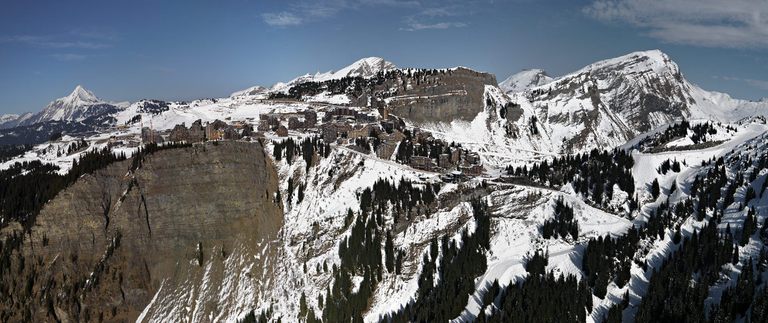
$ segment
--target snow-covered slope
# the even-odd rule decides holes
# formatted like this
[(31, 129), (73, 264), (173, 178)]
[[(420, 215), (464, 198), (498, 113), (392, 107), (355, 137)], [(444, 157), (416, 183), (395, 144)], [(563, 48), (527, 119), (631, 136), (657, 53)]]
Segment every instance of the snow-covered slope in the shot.
[(507, 93), (514, 92), (522, 92), (534, 87), (549, 83), (554, 79), (547, 75), (545, 71), (540, 69), (527, 69), (512, 75), (503, 81), (499, 83), (499, 87)]

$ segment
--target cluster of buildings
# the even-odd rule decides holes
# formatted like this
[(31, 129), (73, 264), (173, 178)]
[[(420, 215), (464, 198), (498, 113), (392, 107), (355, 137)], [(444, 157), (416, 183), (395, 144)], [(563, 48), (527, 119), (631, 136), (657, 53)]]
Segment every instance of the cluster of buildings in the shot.
[(148, 127), (142, 127), (141, 134), (141, 140), (143, 144), (152, 143), (161, 143), (165, 141), (178, 142), (182, 141), (189, 142), (200, 142), (210, 140), (238, 140), (245, 136), (251, 136), (254, 134), (251, 127), (241, 122), (236, 122), (228, 125), (225, 121), (217, 120), (205, 124), (200, 120), (196, 120), (188, 128), (184, 123), (176, 125), (172, 130), (168, 131), (160, 132)]
[(175, 141), (198, 142), (209, 140), (236, 140), (240, 139), (244, 136), (251, 136), (252, 132), (251, 128), (242, 123), (237, 122), (230, 125), (218, 119), (216, 121), (206, 123), (204, 127), (201, 120), (195, 120), (188, 129), (184, 123), (177, 125), (170, 131), (169, 138), (170, 141)]
[[(317, 114), (314, 110), (308, 109), (298, 113), (277, 113), (261, 114), (257, 127), (257, 131), (264, 132), (275, 131), (278, 136), (284, 137), (288, 135), (288, 130), (304, 130), (317, 127)], [(287, 121), (287, 127), (282, 123), (286, 123), (283, 121)]]
[(157, 131), (150, 127), (142, 127), (141, 132), (141, 142), (144, 143), (160, 143), (164, 142), (164, 138), (162, 137), (161, 133)]
[(408, 162), (411, 167), (422, 170), (438, 172), (442, 172), (457, 178), (452, 178), (452, 180), (459, 180), (461, 176), (479, 176), (485, 171), (478, 153), (463, 148), (459, 146), (452, 145), (442, 140), (434, 138), (430, 132), (417, 128), (412, 129), (411, 142), (415, 151), (423, 150), (421, 146), (426, 145), (429, 152), (431, 146), (445, 147), (443, 151), (435, 158), (427, 156), (417, 155), (411, 156)]
[(461, 148), (451, 148), (450, 153), (441, 153), (438, 158), (434, 159), (426, 156), (411, 156), (409, 165), (414, 168), (429, 171), (438, 171), (442, 173), (441, 179), (446, 182), (456, 182), (465, 180), (470, 177), (480, 176), (485, 170), (479, 156), (476, 152), (465, 150)]
[(288, 136), (288, 130), (315, 131), (327, 142), (334, 142), (340, 145), (346, 145), (350, 148), (369, 152), (364, 148), (356, 147), (354, 139), (361, 138), (376, 141), (373, 152), (380, 159), (391, 159), (395, 156), (400, 143), (408, 138), (417, 151), (424, 145), (439, 145), (447, 150), (435, 158), (414, 155), (408, 158), (407, 163), (411, 167), (422, 170), (437, 172), (443, 172), (450, 180), (454, 181), (471, 176), (481, 175), (485, 170), (478, 154), (434, 138), (431, 133), (418, 128), (410, 129), (410, 137), (405, 135), (406, 127), (398, 118), (390, 116), (385, 108), (379, 109), (378, 113), (371, 109), (356, 109), (342, 106), (329, 108), (322, 116), (322, 122), (318, 125), (318, 114), (312, 108), (301, 112), (261, 114), (257, 130), (261, 132), (273, 132), (278, 136), (283, 137)]
[[(460, 181), (468, 177), (478, 176), (485, 172), (479, 154), (434, 138), (430, 132), (415, 128), (406, 130), (405, 124), (398, 118), (389, 116), (385, 108), (380, 114), (369, 110), (358, 110), (345, 107), (334, 107), (325, 111), (321, 122), (318, 126), (318, 114), (313, 108), (298, 112), (261, 114), (257, 122), (256, 133), (250, 125), (255, 120), (251, 119), (246, 123), (237, 121), (230, 124), (220, 120), (204, 123), (200, 120), (196, 120), (188, 127), (182, 122), (169, 131), (159, 132), (149, 127), (143, 127), (141, 133), (141, 143), (161, 143), (165, 141), (180, 142), (198, 142), (214, 140), (238, 140), (244, 137), (251, 137), (267, 132), (273, 132), (280, 137), (287, 137), (290, 130), (317, 132), (327, 142), (333, 142), (369, 153), (372, 148), (377, 157), (383, 159), (394, 159), (402, 142), (406, 142), (413, 147), (413, 154), (404, 159), (399, 155), (398, 160), (416, 169), (443, 173), (444, 181)], [(370, 147), (356, 145), (359, 137), (370, 143)], [(439, 150), (439, 156), (433, 150)]]
[(352, 109), (348, 107), (338, 107), (326, 112), (323, 118), (323, 122), (342, 121), (353, 121), (359, 123), (376, 123), (379, 119), (377, 114), (371, 111), (361, 110)]

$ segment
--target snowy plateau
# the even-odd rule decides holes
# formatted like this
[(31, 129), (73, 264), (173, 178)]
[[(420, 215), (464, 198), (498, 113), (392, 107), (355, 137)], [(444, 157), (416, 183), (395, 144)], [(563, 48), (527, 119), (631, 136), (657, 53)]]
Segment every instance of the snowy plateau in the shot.
[[(496, 84), (495, 76), (461, 67), (441, 69), (401, 68), (379, 57), (364, 58), (335, 72), (307, 74), (271, 87), (255, 86), (226, 97), (185, 102), (156, 100), (121, 103), (105, 101), (79, 85), (67, 96), (53, 101), (39, 113), (0, 116), (0, 139), (42, 132), (38, 140), (18, 143), (0, 158), (4, 186), (0, 224), (0, 316), (6, 321), (240, 322), (250, 320), (283, 321), (403, 321), (502, 322), (520, 318), (521, 308), (543, 310), (540, 300), (550, 301), (551, 315), (541, 321), (625, 322), (671, 320), (698, 312), (710, 319), (754, 322), (768, 306), (763, 286), (768, 279), (765, 256), (768, 171), (768, 103), (741, 100), (691, 84), (668, 54), (652, 49), (601, 61), (553, 78), (541, 70), (525, 70)], [(682, 309), (659, 309), (681, 297), (667, 294), (663, 286), (675, 286), (692, 304), (678, 304)], [(750, 289), (746, 303), (739, 292)]]

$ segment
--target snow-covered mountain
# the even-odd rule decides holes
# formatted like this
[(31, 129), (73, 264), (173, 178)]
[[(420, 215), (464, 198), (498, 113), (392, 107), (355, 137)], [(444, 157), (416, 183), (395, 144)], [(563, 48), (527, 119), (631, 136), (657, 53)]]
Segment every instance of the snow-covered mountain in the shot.
[(21, 116), (17, 114), (4, 114), (0, 116), (0, 124), (5, 123), (16, 120)]
[(723, 122), (734, 121), (757, 114), (765, 114), (768, 110), (768, 103), (735, 99), (726, 94), (704, 90), (686, 79), (676, 63), (666, 54), (658, 50), (649, 50), (636, 52), (591, 64), (579, 70), (533, 88), (528, 100), (538, 103), (552, 105), (565, 109), (558, 112), (573, 111), (578, 105), (605, 108), (620, 115), (628, 125), (645, 130), (676, 117), (699, 118), (710, 118)]
[(291, 86), (302, 83), (309, 82), (320, 82), (348, 77), (358, 77), (369, 78), (374, 76), (379, 72), (397, 69), (397, 65), (379, 57), (365, 57), (337, 71), (330, 71), (323, 73), (318, 72), (315, 74), (306, 74), (298, 77), (286, 83), (281, 82), (274, 85), (270, 90), (277, 92), (287, 91)]
[[(525, 92), (507, 91), (509, 99), (499, 96), (497, 108), (512, 103), (514, 112), (502, 126), (507, 128), (526, 129), (537, 123), (541, 131), (530, 140), (538, 143), (532, 146), (551, 147), (556, 153), (586, 151), (594, 148), (607, 149), (618, 146), (640, 134), (665, 124), (684, 119), (707, 119), (724, 122), (733, 122), (747, 117), (768, 114), (768, 103), (734, 99), (726, 94), (704, 90), (686, 80), (676, 63), (666, 54), (658, 50), (636, 52), (597, 62), (544, 84), (528, 88)], [(513, 76), (503, 83), (505, 87), (511, 87), (517, 81), (526, 77)], [(526, 140), (519, 137), (514, 141)]]
[[(548, 251), (540, 270), (594, 281), (589, 284), (561, 283), (540, 286), (551, 305), (577, 289), (585, 292), (560, 302), (577, 309), (564, 311), (571, 318), (577, 312), (585, 322), (604, 322), (606, 317), (643, 315), (657, 302), (642, 302), (660, 294), (653, 286), (674, 286), (657, 280), (677, 278), (659, 271), (676, 266), (667, 259), (694, 254), (720, 262), (682, 276), (680, 286), (703, 286), (705, 295), (695, 306), (718, 305), (721, 295), (752, 259), (759, 259), (763, 242), (759, 233), (743, 234), (749, 206), (758, 210), (758, 224), (764, 223), (768, 196), (756, 191), (766, 183), (767, 126), (763, 117), (768, 101), (751, 102), (704, 90), (686, 80), (676, 64), (661, 51), (643, 51), (595, 63), (553, 80), (540, 70), (523, 71), (498, 85), (494, 77), (466, 69), (395, 71), (378, 85), (391, 120), (381, 120), (369, 100), (343, 102), (356, 112), (372, 113), (362, 120), (329, 102), (331, 91), (320, 86), (312, 102), (304, 97), (269, 100), (270, 89), (256, 86), (224, 98), (176, 102), (141, 100), (108, 115), (113, 125), (44, 142), (0, 165), (5, 170), (20, 161), (40, 160), (60, 166), (59, 174), (66, 174), (86, 152), (106, 147), (135, 158), (75, 177), (77, 181), (46, 203), (25, 239), (9, 263), (23, 274), (0, 276), (0, 287), (30, 286), (9, 304), (0, 301), (0, 313), (22, 322), (28, 312), (43, 321), (104, 316), (109, 321), (241, 321), (260, 314), (274, 321), (300, 322), (312, 314), (330, 323), (337, 313), (355, 313), (355, 321), (384, 322), (392, 311), (433, 311), (457, 322), (481, 321), (489, 315), (502, 322), (517, 304), (542, 300), (534, 287), (515, 300), (514, 283), (541, 283), (529, 263), (535, 250)], [(165, 135), (177, 125), (222, 120), (229, 125), (259, 128), (263, 114), (278, 115), (291, 131), (262, 130), (258, 140), (216, 140), (140, 153), (143, 126)], [(409, 141), (430, 145), (442, 138), (480, 156), (483, 172), (453, 180), (454, 168), (423, 172), (410, 161), (398, 162), (396, 150), (383, 155), (368, 147), (389, 139), (393, 151)], [(54, 101), (39, 115), (54, 120), (78, 120), (107, 103), (79, 86), (71, 96)], [(712, 255), (709, 238), (701, 238), (701, 253), (688, 252), (698, 244), (679, 241), (699, 234), (708, 222), (744, 241), (742, 248)], [(354, 76), (369, 77), (395, 66), (380, 59), (363, 59), (341, 70), (293, 80), (297, 83)], [(653, 149), (552, 160), (560, 154), (618, 147), (642, 132), (659, 135), (643, 144)], [(729, 122), (755, 116), (750, 122), (718, 124), (706, 130), (702, 144), (691, 128), (669, 136), (667, 123), (684, 118)], [(351, 142), (317, 137), (328, 124), (343, 127), (371, 127)], [(546, 236), (544, 227), (562, 222), (568, 212), (576, 223), (576, 231)], [(290, 126), (291, 118), (303, 115), (314, 110), (319, 124), (309, 130)], [(626, 234), (632, 239), (616, 239), (616, 255), (605, 252), (594, 238)], [(406, 128), (412, 139), (385, 132), (384, 124)], [(442, 158), (420, 157), (441, 164), (454, 155), (435, 150)], [(597, 254), (608, 269), (587, 267)], [(503, 167), (518, 164), (526, 171), (510, 175)], [(325, 118), (338, 111), (345, 114), (335, 122)], [(341, 87), (334, 93), (347, 96), (349, 88)], [(471, 243), (481, 247), (457, 252)], [(477, 101), (480, 112), (466, 108)], [(613, 175), (630, 182), (614, 182)]]
[(20, 115), (18, 114), (5, 114), (0, 117), (0, 129), (12, 128), (18, 125), (33, 116), (33, 114), (28, 112)]
[(650, 50), (626, 55), (593, 63), (577, 71), (561, 77), (555, 81), (534, 88), (526, 95), (527, 99), (537, 112), (538, 119), (556, 129), (560, 129), (568, 134), (561, 138), (566, 141), (568, 149), (577, 150), (584, 148), (590, 149), (594, 146), (605, 148), (615, 146), (657, 126), (681, 119), (699, 116), (704, 113), (695, 107), (690, 85), (684, 78), (677, 65), (665, 54), (657, 50)]
[(266, 97), (270, 89), (259, 85), (235, 92), (230, 95), (231, 98), (238, 98), (253, 97), (257, 96)]
[(378, 72), (396, 69), (396, 65), (379, 57), (368, 57), (359, 60), (350, 65), (335, 72), (331, 75), (329, 79), (336, 79), (346, 77), (361, 77), (368, 78), (373, 76)]
[(534, 87), (542, 85), (550, 82), (554, 79), (547, 75), (546, 71), (539, 69), (527, 69), (512, 75), (503, 81), (499, 83), (499, 87), (507, 93), (514, 92), (522, 92)]
[(53, 121), (64, 121), (79, 122), (91, 117), (100, 116), (98, 115), (113, 113), (122, 108), (120, 106), (103, 100), (99, 98), (90, 91), (78, 84), (73, 91), (68, 96), (57, 99), (48, 104), (43, 110), (20, 123), (20, 125), (29, 125), (42, 122)]
[(729, 122), (737, 121), (755, 116), (764, 116), (768, 115), (768, 100), (764, 98), (759, 101), (755, 101), (733, 98), (728, 94), (715, 91), (710, 91), (704, 90), (694, 84), (690, 84), (692, 97), (701, 114), (699, 117), (708, 118), (725, 122)]

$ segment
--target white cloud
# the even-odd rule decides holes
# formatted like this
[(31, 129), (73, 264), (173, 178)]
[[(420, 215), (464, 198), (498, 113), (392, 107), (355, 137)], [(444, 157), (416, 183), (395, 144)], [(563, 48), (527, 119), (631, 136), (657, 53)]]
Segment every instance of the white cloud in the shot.
[(468, 24), (459, 20), (466, 16), (474, 14), (474, 6), (466, 3), (460, 4), (454, 3), (445, 4), (441, 3), (436, 6), (430, 6), (413, 14), (409, 15), (405, 17), (405, 23), (406, 27), (400, 29), (407, 31), (434, 30), (454, 28), (462, 28), (467, 26)]
[(426, 23), (422, 23), (414, 21), (408, 23), (408, 27), (403, 30), (412, 31), (424, 30), (435, 29), (442, 29), (457, 28), (466, 27), (468, 24), (461, 22), (444, 22)]
[(421, 5), (418, 1), (408, 0), (312, 0), (300, 0), (296, 1), (286, 1), (287, 5), (286, 11), (275, 13), (266, 13), (261, 16), (267, 24), (280, 27), (293, 26), (308, 22), (326, 18), (330, 18), (345, 10), (356, 10), (364, 8), (377, 7), (417, 7)]
[(66, 48), (91, 49), (101, 49), (110, 47), (109, 44), (97, 42), (78, 40), (60, 39), (59, 37), (49, 36), (18, 35), (17, 35), (13, 36), (9, 36), (0, 38), (0, 42), (22, 44), (36, 47), (61, 49)]
[(764, 90), (768, 90), (768, 80), (745, 78), (729, 76), (714, 76), (715, 79), (721, 79), (727, 81), (742, 82), (748, 85), (758, 89)]
[(301, 18), (291, 13), (287, 12), (280, 12), (278, 13), (266, 13), (262, 15), (264, 22), (272, 26), (283, 27), (300, 25), (303, 22)]
[(758, 88), (764, 90), (768, 90), (768, 80), (747, 79), (746, 79), (745, 78), (745, 82), (750, 85), (756, 88)]
[(625, 23), (640, 28), (650, 36), (667, 42), (708, 47), (746, 48), (768, 48), (768, 0), (731, 0), (727, 1), (717, 0), (596, 0), (583, 9), (586, 14), (601, 21), (616, 23)]
[(460, 14), (454, 10), (457, 8), (451, 7), (431, 7), (433, 8), (428, 8), (421, 11), (421, 14), (425, 16), (434, 17), (445, 17), (456, 16)]
[(79, 61), (83, 60), (87, 57), (86, 55), (69, 53), (60, 53), (56, 54), (51, 54), (50, 56), (55, 59), (61, 61)]
[[(47, 56), (60, 61), (81, 61), (93, 56), (92, 54), (101, 50), (114, 47), (113, 46), (119, 38), (114, 34), (98, 31), (77, 29), (62, 33), (43, 35), (35, 35), (25, 34), (0, 36), (0, 44), (16, 44), (14, 45), (45, 49)], [(61, 53), (66, 50), (69, 53)]]
[(429, 29), (443, 29), (461, 27), (468, 25), (462, 22), (432, 21), (437, 18), (456, 17), (465, 15), (472, 10), (472, 5), (467, 3), (451, 3), (447, 4), (443, 1), (429, 0), (324, 0), (317, 1), (297, 0), (287, 2), (285, 11), (279, 12), (262, 14), (262, 18), (267, 24), (278, 27), (294, 26), (332, 18), (345, 10), (374, 10), (378, 8), (397, 8), (403, 10), (406, 26), (400, 29), (411, 31)]

